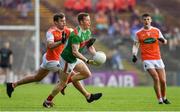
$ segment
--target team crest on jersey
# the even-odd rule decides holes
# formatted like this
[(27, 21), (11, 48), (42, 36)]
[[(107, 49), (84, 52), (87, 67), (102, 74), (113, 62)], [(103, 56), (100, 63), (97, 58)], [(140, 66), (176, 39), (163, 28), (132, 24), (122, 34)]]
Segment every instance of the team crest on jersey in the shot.
[(145, 38), (144, 43), (150, 44), (155, 42), (156, 40), (157, 39), (151, 37), (146, 39)]

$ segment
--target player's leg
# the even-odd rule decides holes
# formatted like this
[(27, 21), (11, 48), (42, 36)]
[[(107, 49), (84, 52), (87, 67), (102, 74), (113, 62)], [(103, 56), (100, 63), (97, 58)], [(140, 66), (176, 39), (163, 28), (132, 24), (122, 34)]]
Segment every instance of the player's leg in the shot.
[(65, 73), (60, 70), (59, 69), (59, 74), (60, 82), (58, 83), (57, 84), (52, 91), (45, 101), (43, 102), (43, 106), (47, 108), (53, 107), (54, 103), (52, 101), (55, 96), (67, 85), (67, 79), (69, 74), (67, 73)]
[(24, 78), (14, 83), (13, 84), (14, 88), (20, 85), (21, 85), (33, 82), (37, 82), (41, 81), (44, 77), (48, 75), (49, 71), (49, 70), (42, 68), (41, 67), (35, 75), (26, 76), (25, 78)]
[(77, 74), (72, 76), (70, 80), (72, 80), (72, 82), (73, 82), (85, 79), (91, 76), (92, 75), (89, 69), (85, 63), (81, 61), (81, 62), (76, 65), (74, 69), (77, 71)]
[(156, 69), (156, 70), (158, 74), (158, 76), (160, 80), (161, 93), (162, 95), (163, 101), (165, 104), (169, 104), (171, 103), (167, 100), (166, 95), (166, 87), (167, 89), (166, 80), (166, 76), (165, 69), (163, 68), (161, 69)]
[(94, 93), (96, 94), (89, 93), (81, 83), (80, 81), (75, 81), (77, 82), (72, 82), (74, 87), (83, 95), (84, 95), (84, 96), (86, 99), (88, 103), (90, 103), (94, 101), (99, 99), (100, 97), (101, 99), (102, 93)]
[(47, 75), (49, 72), (49, 70), (42, 68), (40, 68), (36, 74), (37, 75), (33, 75), (27, 76), (24, 78), (16, 82), (12, 83), (7, 83), (7, 87), (6, 90), (7, 88), (7, 93), (10, 98), (12, 94), (13, 91), (15, 90), (13, 89), (20, 85), (27, 84), (27, 83), (36, 82), (42, 80), (46, 75), (47, 77)]
[(158, 74), (154, 68), (150, 68), (152, 69), (147, 69), (148, 72), (152, 78), (154, 83), (154, 88), (155, 92), (160, 104), (162, 104), (163, 101), (162, 98), (160, 86), (160, 80), (158, 76)]
[[(102, 93), (98, 93), (92, 94), (88, 92), (80, 82), (81, 81), (77, 81), (75, 80), (80, 80), (81, 78), (85, 78), (91, 76), (91, 73), (89, 69), (85, 63), (81, 61), (79, 63), (78, 62), (74, 68), (74, 71), (75, 69), (76, 73), (74, 72), (72, 72), (70, 78), (68, 79), (71, 80), (73, 84), (79, 92), (83, 95), (84, 95), (87, 100), (87, 102), (91, 103), (92, 101), (97, 100), (102, 96)], [(71, 81), (67, 81), (69, 82)]]
[(5, 73), (4, 68), (1, 68), (0, 66), (0, 84), (4, 84), (6, 81), (6, 77)]

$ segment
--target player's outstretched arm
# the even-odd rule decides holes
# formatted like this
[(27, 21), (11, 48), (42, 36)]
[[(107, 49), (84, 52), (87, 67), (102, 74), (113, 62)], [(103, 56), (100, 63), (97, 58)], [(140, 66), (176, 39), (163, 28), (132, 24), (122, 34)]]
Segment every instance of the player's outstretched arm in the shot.
[(132, 62), (136, 63), (135, 62), (139, 59), (137, 59), (137, 55), (139, 46), (139, 42), (137, 42), (135, 41), (132, 48), (132, 55), (133, 53)]

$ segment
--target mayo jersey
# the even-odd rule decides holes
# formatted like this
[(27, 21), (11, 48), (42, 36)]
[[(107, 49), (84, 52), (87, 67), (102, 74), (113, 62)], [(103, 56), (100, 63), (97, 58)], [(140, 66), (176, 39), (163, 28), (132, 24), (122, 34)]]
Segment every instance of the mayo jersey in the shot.
[(91, 32), (88, 28), (86, 31), (82, 31), (82, 29), (78, 26), (79, 27), (75, 28), (73, 32), (71, 32), (67, 45), (64, 50), (62, 54), (61, 55), (63, 59), (69, 63), (73, 63), (77, 61), (77, 58), (73, 55), (72, 50), (72, 44), (78, 44), (80, 45), (79, 52), (81, 53), (84, 49), (86, 46), (89, 39), (93, 37), (91, 37)]
[(152, 27), (151, 28), (147, 30), (143, 28), (142, 28), (138, 31), (136, 32), (136, 36), (135, 41), (139, 43), (140, 45), (141, 57), (142, 60), (157, 60), (161, 59), (161, 57), (159, 45), (158, 38), (164, 38), (162, 34), (158, 28)]
[[(66, 34), (67, 35), (66, 38), (68, 38), (70, 34), (70, 29), (66, 27), (65, 26), (63, 30), (59, 30), (56, 26), (52, 26), (54, 27), (49, 28), (46, 34), (46, 37), (47, 41), (55, 42), (63, 40), (62, 39), (62, 32), (64, 31)], [(55, 61), (59, 61), (60, 57), (60, 53), (61, 54), (63, 50), (65, 45), (63, 44), (62, 44), (58, 46), (57, 47), (52, 49), (48, 48), (47, 47), (46, 58), (48, 61), (54, 60)]]

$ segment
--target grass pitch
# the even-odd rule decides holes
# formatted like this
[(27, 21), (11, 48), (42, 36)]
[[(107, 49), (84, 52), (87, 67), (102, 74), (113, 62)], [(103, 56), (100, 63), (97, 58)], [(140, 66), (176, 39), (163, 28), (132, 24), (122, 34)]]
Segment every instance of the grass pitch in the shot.
[(0, 85), (0, 111), (180, 111), (180, 87), (168, 87), (167, 91), (168, 97), (172, 104), (168, 105), (162, 104), (164, 105), (159, 105), (155, 97), (155, 94), (152, 87), (145, 87), (123, 88), (118, 88), (104, 87), (100, 88), (98, 87), (86, 86), (87, 90), (93, 92), (93, 93), (98, 92), (102, 92), (103, 94), (102, 98), (99, 100), (92, 103), (87, 103), (85, 99), (73, 86), (69, 86), (66, 90), (66, 94), (67, 95), (63, 96), (59, 93), (56, 98), (54, 100), (55, 106), (52, 108), (47, 109), (42, 106), (42, 103), (47, 96), (48, 96), (54, 85), (40, 84), (29, 84), (27, 85), (19, 86), (14, 92), (11, 98), (9, 98), (6, 94), (6, 89), (4, 85)]

